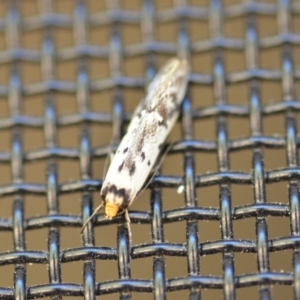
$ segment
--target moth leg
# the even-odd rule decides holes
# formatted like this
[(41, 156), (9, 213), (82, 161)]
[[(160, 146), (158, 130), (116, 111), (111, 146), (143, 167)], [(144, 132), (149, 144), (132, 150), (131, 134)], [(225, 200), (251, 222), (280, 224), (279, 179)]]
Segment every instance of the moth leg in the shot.
[(124, 215), (126, 222), (128, 230), (129, 239), (130, 243), (130, 247), (131, 246), (132, 238), (131, 225), (130, 227), (131, 222), (128, 211), (128, 210), (127, 208), (124, 212)]

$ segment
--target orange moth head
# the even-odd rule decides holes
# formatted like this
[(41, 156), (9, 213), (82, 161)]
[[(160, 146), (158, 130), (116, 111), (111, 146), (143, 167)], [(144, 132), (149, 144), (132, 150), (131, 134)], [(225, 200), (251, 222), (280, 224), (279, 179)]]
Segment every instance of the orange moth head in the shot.
[(105, 213), (106, 216), (110, 219), (116, 216), (119, 210), (119, 206), (115, 205), (117, 204), (107, 202), (105, 205), (104, 209)]

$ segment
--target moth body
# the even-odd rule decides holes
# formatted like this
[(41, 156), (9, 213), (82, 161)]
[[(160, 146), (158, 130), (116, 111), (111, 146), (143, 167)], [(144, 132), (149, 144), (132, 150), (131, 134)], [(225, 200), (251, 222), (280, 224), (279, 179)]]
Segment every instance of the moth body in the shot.
[(143, 188), (155, 163), (161, 151), (163, 144), (177, 119), (180, 112), (180, 106), (185, 94), (188, 80), (189, 67), (187, 61), (184, 59), (173, 58), (166, 63), (155, 77), (148, 87), (147, 94), (137, 108), (128, 127), (127, 133), (122, 140), (108, 170), (100, 192), (103, 203), (105, 214), (108, 218), (112, 218), (120, 212), (125, 211), (133, 202)]
[(132, 204), (139, 194), (145, 187), (151, 171), (157, 160), (163, 145), (167, 137), (178, 117), (180, 112), (180, 106), (185, 95), (188, 79), (189, 69), (188, 62), (184, 59), (172, 58), (160, 70), (148, 87), (146, 96), (141, 102), (137, 108), (128, 127), (127, 132), (123, 138), (112, 161), (102, 185), (101, 194), (102, 202), (88, 219), (82, 228), (82, 231), (88, 223), (97, 212), (103, 207), (106, 217), (111, 219), (121, 212), (125, 212), (127, 221), (129, 222), (129, 217), (127, 213), (128, 207)]

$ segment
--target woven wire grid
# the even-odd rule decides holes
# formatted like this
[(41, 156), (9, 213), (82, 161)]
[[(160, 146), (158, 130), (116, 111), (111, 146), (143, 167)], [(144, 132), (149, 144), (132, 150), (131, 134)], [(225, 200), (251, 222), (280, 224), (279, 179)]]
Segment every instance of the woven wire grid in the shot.
[[(0, 21), (0, 32), (6, 35), (6, 50), (0, 53), (0, 65), (9, 65), (9, 84), (0, 86), (0, 97), (9, 104), (9, 116), (0, 118), (0, 131), (10, 131), (12, 141), (10, 151), (0, 151), (0, 165), (11, 164), (11, 183), (0, 186), (0, 197), (14, 196), (13, 216), (0, 219), (0, 231), (12, 232), (14, 250), (0, 253), (0, 266), (14, 265), (14, 287), (0, 286), (0, 299), (29, 299), (43, 297), (58, 299), (64, 296), (83, 296), (87, 299), (94, 299), (98, 295), (120, 293), (120, 299), (131, 299), (131, 292), (152, 293), (156, 299), (165, 299), (169, 291), (188, 290), (191, 299), (200, 299), (204, 289), (221, 289), (225, 299), (235, 299), (239, 288), (254, 286), (258, 288), (260, 299), (272, 299), (272, 285), (286, 285), (292, 287), (294, 299), (300, 299), (300, 257), (299, 253), (300, 227), (298, 147), (300, 140), (296, 124), (300, 108), (300, 103), (296, 98), (296, 82), (300, 77), (300, 69), (295, 68), (293, 62), (293, 47), (300, 44), (300, 35), (292, 32), (291, 18), (300, 14), (300, 2), (281, 1), (269, 3), (246, 1), (231, 5), (214, 0), (207, 6), (188, 5), (185, 1), (174, 1), (169, 8), (157, 10), (152, 0), (140, 1), (140, 10), (125, 10), (117, 0), (107, 2), (106, 11), (98, 13), (88, 12), (86, 1), (77, 1), (72, 15), (55, 13), (50, 0), (39, 1), (39, 15), (23, 18), (20, 2), (8, 0), (6, 14)], [(60, 226), (80, 228), (91, 213), (94, 199), (90, 191), (100, 190), (102, 180), (94, 178), (91, 172), (93, 159), (106, 157), (110, 150), (110, 145), (92, 147), (89, 130), (92, 124), (107, 124), (113, 127), (112, 140), (116, 146), (122, 136), (123, 123), (129, 121), (131, 114), (123, 111), (122, 89), (144, 89), (156, 72), (156, 59), (157, 55), (184, 56), (191, 60), (196, 54), (212, 52), (213, 64), (210, 73), (196, 73), (194, 63), (189, 79), (189, 90), (183, 103), (181, 116), (182, 140), (176, 142), (168, 155), (179, 153), (184, 156), (184, 172), (179, 176), (156, 175), (151, 184), (151, 208), (150, 212), (130, 210), (129, 215), (132, 223), (151, 224), (151, 244), (130, 245), (127, 227), (122, 216), (108, 221), (101, 213), (89, 224), (82, 237), (83, 245), (77, 248), (60, 249)], [(56, 159), (78, 160), (80, 167), (80, 179), (72, 182), (58, 181)], [(82, 215), (67, 215), (59, 213), (59, 198), (62, 194), (80, 192), (82, 196)], [(40, 195), (47, 198), (48, 215), (24, 218), (25, 195)], [(60, 148), (56, 142), (59, 129), (71, 125), (81, 126), (79, 148)], [(45, 145), (43, 149), (25, 151), (22, 147), (23, 129), (28, 127), (44, 129)], [(43, 184), (25, 181), (23, 173), (24, 163), (47, 160), (47, 176)], [(162, 189), (184, 186), (185, 207), (162, 210)], [(112, 113), (91, 111), (89, 101), (89, 93), (113, 90)], [(95, 282), (95, 264), (96, 260), (115, 260), (118, 266), (119, 277), (109, 281)], [(112, 223), (117, 224), (117, 247), (106, 247), (95, 243), (94, 229)], [(30, 230), (48, 228), (48, 251), (26, 249), (25, 233)], [(48, 266), (49, 282), (42, 285), (26, 285), (26, 264), (44, 264)], [(285, 148), (287, 166), (266, 171), (264, 165), (264, 148)], [(45, 95), (45, 114), (41, 117), (26, 115), (21, 109), (24, 96)], [(212, 116), (216, 122), (216, 136), (214, 140), (196, 139), (193, 132), (194, 122)], [(58, 61), (77, 60), (77, 82), (57, 80), (53, 69)], [(63, 262), (83, 261), (83, 282), (78, 284), (64, 282), (61, 270)], [(131, 277), (131, 262), (144, 257), (153, 257), (153, 278), (149, 280)], [(259, 66), (259, 51), (275, 47), (281, 48), (281, 69), (264, 69)], [(218, 172), (196, 174), (195, 155), (199, 152), (216, 153)], [(186, 221), (186, 243), (168, 243), (164, 237), (164, 224)], [(56, 93), (69, 93), (77, 99), (78, 111), (73, 114), (56, 115), (55, 98)], [(261, 102), (260, 85), (263, 80), (274, 81), (282, 87), (282, 100), (267, 104)], [(250, 125), (250, 136), (232, 139), (227, 136), (227, 117), (247, 119)], [(268, 217), (289, 217), (290, 231), (288, 236), (268, 239)], [(244, 105), (226, 103), (227, 85), (246, 81), (249, 93)], [(237, 171), (230, 168), (229, 154), (249, 148), (252, 154), (252, 170)], [(109, 60), (110, 78), (89, 81), (88, 58)], [(166, 278), (167, 256), (186, 256), (187, 268), (186, 276), (178, 278)], [(23, 85), (20, 74), (20, 61), (41, 64), (42, 81)], [(232, 207), (231, 184), (252, 186), (254, 200), (246, 205)], [(216, 221), (220, 224), (221, 238), (203, 242), (199, 240), (198, 220)], [(233, 222), (245, 218), (255, 218), (255, 239), (239, 239), (234, 237)], [(236, 275), (235, 253), (256, 253), (257, 271)], [(239, 51), (245, 54), (246, 68), (237, 72), (225, 72), (224, 50)], [(278, 114), (285, 117), (284, 135), (264, 135), (262, 127), (264, 117)], [(267, 201), (266, 185), (282, 181), (288, 183), (287, 204)], [(270, 253), (287, 249), (292, 250), (291, 270), (275, 271), (270, 266)], [(191, 90), (195, 86), (208, 86), (213, 88), (214, 105), (194, 107)], [(122, 59), (144, 56), (144, 77), (125, 76), (122, 71)], [(61, 28), (73, 29), (76, 46), (70, 48), (56, 50), (52, 32)], [(227, 38), (223, 32), (224, 19), (242, 18), (246, 25), (245, 35), (241, 38)], [(143, 41), (137, 44), (123, 45), (120, 33), (123, 23), (141, 26)], [(196, 190), (206, 186), (219, 187), (219, 208), (202, 206)], [(175, 22), (177, 30), (177, 43), (155, 40), (154, 25)], [(222, 275), (206, 275), (201, 272), (201, 258), (220, 252), (223, 258), (218, 262), (222, 267)], [(209, 23), (210, 37), (204, 40), (190, 41), (187, 23), (192, 20)], [(109, 44), (100, 46), (89, 44), (87, 40), (88, 30), (108, 25), (111, 32)], [(272, 36), (258, 37), (257, 20), (259, 16), (277, 17), (278, 33)], [(23, 48), (19, 40), (24, 31), (42, 30), (43, 34), (42, 47), (38, 50)]]

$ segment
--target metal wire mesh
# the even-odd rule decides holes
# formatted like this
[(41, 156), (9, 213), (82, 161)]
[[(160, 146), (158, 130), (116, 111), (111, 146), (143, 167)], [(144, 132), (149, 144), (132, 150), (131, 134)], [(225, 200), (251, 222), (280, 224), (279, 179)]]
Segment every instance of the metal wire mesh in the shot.
[[(38, 1), (39, 12), (32, 16), (22, 16), (24, 5), (16, 1), (5, 1), (4, 13), (0, 21), (0, 31), (6, 38), (5, 50), (0, 52), (0, 65), (8, 66), (9, 82), (0, 86), (1, 101), (9, 106), (8, 116), (2, 115), (0, 121), (0, 132), (8, 132), (12, 142), (9, 150), (0, 151), (0, 167), (9, 164), (11, 169), (11, 181), (0, 186), (1, 199), (13, 195), (12, 216), (0, 218), (0, 230), (13, 234), (14, 249), (0, 253), (0, 269), (7, 265), (14, 265), (14, 272), (5, 276), (14, 276), (14, 287), (0, 285), (0, 299), (20, 299), (44, 297), (59, 299), (64, 296), (94, 298), (98, 295), (119, 293), (121, 299), (130, 299), (133, 292), (154, 294), (155, 299), (165, 299), (169, 291), (187, 290), (191, 299), (199, 299), (206, 289), (222, 290), (225, 299), (236, 299), (238, 289), (254, 286), (258, 288), (260, 299), (277, 298), (272, 291), (272, 285), (288, 285), (292, 290), (291, 296), (300, 300), (300, 262), (299, 243), (300, 227), (298, 147), (300, 141), (296, 121), (299, 117), (300, 103), (296, 97), (300, 69), (293, 63), (295, 47), (300, 44), (300, 33), (293, 33), (292, 19), (300, 14), (300, 3), (281, 0), (275, 3), (245, 1), (235, 4), (215, 0), (201, 7), (197, 2), (190, 5), (184, 1), (172, 1), (170, 7), (158, 10), (152, 0), (138, 1), (136, 10), (125, 9), (117, 0), (107, 1), (105, 11), (98, 13), (88, 11), (86, 1), (74, 1), (74, 15), (56, 13), (51, 0)], [(91, 126), (97, 124), (111, 125), (114, 145), (122, 138), (122, 128), (132, 115), (123, 108), (123, 90), (142, 90), (155, 74), (158, 55), (183, 55), (190, 58), (192, 66), (189, 83), (190, 89), (183, 103), (181, 116), (182, 140), (176, 142), (168, 156), (178, 153), (184, 157), (183, 173), (177, 176), (156, 175), (151, 185), (151, 211), (130, 211), (131, 223), (151, 224), (152, 243), (130, 245), (127, 229), (122, 216), (110, 221), (99, 214), (83, 235), (81, 248), (60, 249), (60, 227), (80, 228), (92, 211), (93, 191), (99, 191), (102, 181), (92, 176), (92, 164), (95, 159), (106, 157), (110, 150), (110, 144), (92, 147), (90, 136)], [(73, 159), (80, 164), (80, 178), (75, 181), (62, 182), (58, 178), (57, 159)], [(59, 213), (60, 195), (81, 192), (82, 215), (72, 215)], [(183, 184), (185, 207), (163, 210), (162, 191), (166, 188), (177, 188)], [(26, 249), (26, 236), (28, 230), (48, 228), (48, 251)], [(95, 228), (117, 223), (117, 247), (109, 247), (95, 243)], [(112, 89), (113, 112), (96, 112), (91, 109), (90, 94)], [(80, 142), (77, 148), (60, 147), (57, 141), (60, 129), (73, 125), (80, 126)], [(47, 198), (47, 214), (26, 218), (24, 212), (27, 204), (24, 198), (27, 194)], [(26, 280), (26, 264), (41, 264), (48, 267), (49, 283), (27, 285)], [(153, 279), (134, 278), (130, 275), (132, 261), (146, 257), (153, 257)], [(45, 145), (42, 149), (24, 150), (22, 144), (26, 127), (44, 130)], [(96, 282), (96, 260), (111, 260), (117, 263), (119, 278)], [(170, 243), (164, 237), (164, 225), (185, 220), (186, 232), (186, 243)], [(47, 161), (47, 176), (43, 183), (29, 182), (24, 175), (24, 164)], [(268, 170), (264, 166), (264, 152), (266, 148), (286, 150), (286, 167)], [(83, 261), (83, 281), (79, 283), (68, 283), (64, 281), (61, 270), (64, 263)], [(245, 218), (255, 219), (255, 239), (236, 239), (232, 223)], [(277, 216), (280, 223), (284, 217), (289, 217), (290, 229), (288, 236), (268, 238), (268, 217)], [(186, 257), (187, 270), (186, 276), (169, 278), (166, 274), (167, 256)], [(216, 154), (217, 172), (196, 173), (195, 155), (202, 152)], [(273, 81), (281, 88), (282, 100), (266, 104), (261, 101), (260, 88), (263, 81)], [(259, 52), (276, 47), (280, 49), (281, 69), (267, 69), (260, 66)], [(246, 172), (230, 168), (230, 154), (246, 149), (251, 149), (252, 165)], [(253, 202), (233, 207), (231, 197), (233, 184), (253, 187)], [(28, 116), (22, 109), (23, 99), (40, 94), (45, 100), (43, 116)], [(235, 255), (239, 253), (255, 253), (257, 264), (256, 272), (236, 273)], [(89, 80), (88, 58), (109, 61), (109, 78)], [(219, 222), (221, 238), (205, 241), (199, 240), (199, 220)], [(76, 81), (58, 80), (54, 69), (58, 62), (72, 60), (77, 64)], [(267, 184), (282, 182), (288, 183), (287, 203), (276, 203), (266, 196)], [(77, 111), (72, 114), (58, 115), (56, 108), (58, 93), (69, 94), (77, 99)], [(215, 139), (195, 138), (194, 131), (197, 121), (212, 117), (216, 127)], [(197, 190), (213, 185), (219, 189), (219, 207), (202, 206), (201, 198), (197, 200)], [(241, 71), (228, 72), (225, 68), (225, 51), (240, 51), (245, 57), (245, 68)], [(270, 267), (270, 253), (291, 249), (290, 260), (291, 267), (278, 272)], [(122, 70), (124, 59), (142, 57), (145, 75), (140, 77), (125, 76)], [(263, 119), (274, 115), (284, 116), (285, 122), (283, 134), (263, 134)], [(123, 45), (121, 35), (123, 23), (140, 27), (143, 39), (140, 43)], [(209, 39), (190, 41), (188, 26), (189, 21), (199, 21), (209, 24)], [(257, 28), (257, 20), (261, 15), (277, 18), (277, 34), (260, 37)], [(250, 133), (244, 132), (236, 138), (228, 138), (228, 118), (237, 117), (249, 121)], [(157, 25), (171, 22), (177, 31), (177, 42), (157, 41), (154, 30)], [(23, 62), (41, 65), (41, 81), (33, 83), (21, 83)], [(245, 24), (244, 36), (239, 38), (224, 36), (224, 21), (240, 17)], [(73, 30), (75, 44), (72, 48), (56, 49), (54, 35), (60, 28)], [(201, 261), (205, 257), (216, 253), (222, 254), (221, 260), (216, 262), (223, 268), (218, 276), (212, 270), (209, 276), (201, 272)], [(92, 28), (109, 27), (110, 35), (108, 44), (96, 45), (89, 43), (87, 37)], [(22, 46), (21, 39), (23, 32), (39, 30), (42, 37), (41, 48), (36, 50)], [(192, 94), (192, 88), (205, 86), (213, 89), (213, 105), (194, 106), (194, 98), (201, 100), (201, 94)], [(248, 94), (246, 99), (238, 99), (232, 104), (227, 101), (228, 85), (246, 83)], [(213, 58), (211, 71), (207, 73), (197, 72), (193, 57), (204, 52), (210, 52)], [(2, 239), (2, 250), (7, 242)], [(176, 291), (171, 296), (176, 298)]]

